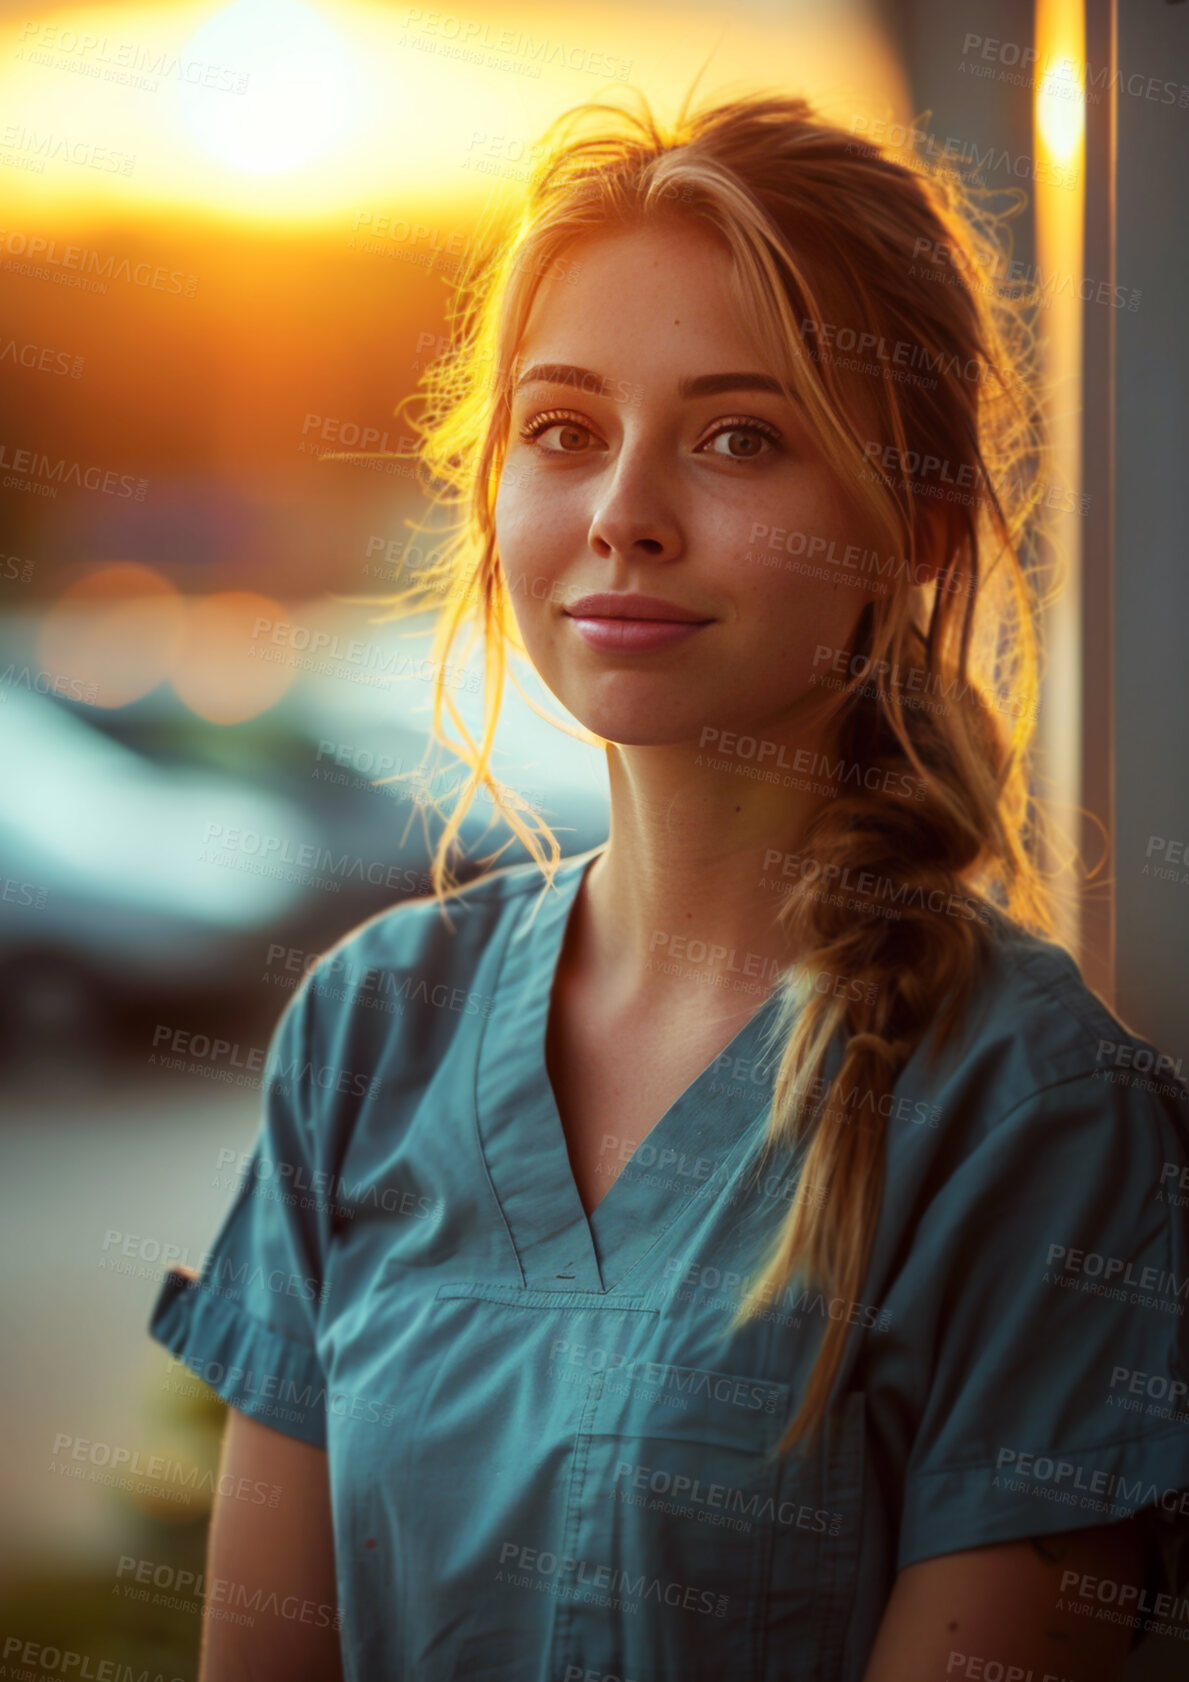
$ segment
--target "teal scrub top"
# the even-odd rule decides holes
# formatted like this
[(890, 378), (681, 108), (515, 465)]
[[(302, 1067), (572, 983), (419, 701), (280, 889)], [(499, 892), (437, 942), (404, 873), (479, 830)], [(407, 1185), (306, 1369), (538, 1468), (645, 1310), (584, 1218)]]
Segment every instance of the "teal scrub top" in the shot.
[[(800, 1147), (757, 1164), (779, 1051), (767, 1043), (774, 993), (631, 1152), (605, 1122), (609, 1190), (588, 1219), (577, 1192), (544, 1057), (547, 1011), (569, 912), (598, 849), (563, 861), (550, 891), (533, 863), (492, 873), (448, 902), (449, 924), (433, 900), (405, 903), (363, 924), (321, 960), (285, 1008), (269, 1051), (261, 1132), (198, 1279), (167, 1274), (151, 1316), (151, 1333), (237, 1410), (328, 1452), (345, 1676), (352, 1682), (721, 1682), (860, 1682), (897, 1570), (937, 1554), (1095, 1525), (1139, 1511), (1152, 1547), (1136, 1639), (1160, 1621), (1189, 1628), (1182, 1546), (1189, 1519), (1189, 1121), (1189, 1095), (1085, 985), (1072, 958), (994, 914), (994, 960), (957, 1037), (932, 1065), (923, 1044), (885, 1099), (887, 1183), (864, 1290), (854, 1303), (794, 1284), (733, 1337), (725, 1332), (737, 1291), (799, 1190)], [(823, 1437), (805, 1460), (770, 1453), (797, 1406), (826, 1323), (846, 1318), (847, 1346)]]

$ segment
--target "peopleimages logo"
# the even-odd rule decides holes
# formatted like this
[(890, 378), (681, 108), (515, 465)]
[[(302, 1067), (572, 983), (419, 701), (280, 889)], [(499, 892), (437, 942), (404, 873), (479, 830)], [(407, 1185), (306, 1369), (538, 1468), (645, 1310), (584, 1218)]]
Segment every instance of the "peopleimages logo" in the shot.
[(795, 775), (784, 779), (787, 786), (798, 775), (823, 778), (822, 786), (834, 793), (846, 786), (887, 793), (902, 798), (924, 800), (926, 791), (923, 781), (892, 768), (883, 768), (832, 758), (826, 753), (804, 749), (790, 749), (791, 759), (786, 756), (786, 744), (704, 725), (700, 733), (698, 748), (712, 748), (717, 756), (699, 754), (694, 763), (710, 768), (744, 772), (767, 780), (780, 781), (775, 775), (775, 767)]
[(508, 1540), (500, 1546), (497, 1581), (506, 1580), (519, 1586), (530, 1586), (510, 1574), (515, 1566), (530, 1580), (535, 1578), (556, 1579), (556, 1588), (566, 1597), (580, 1589), (604, 1591), (633, 1598), (634, 1605), (641, 1600), (654, 1600), (673, 1608), (725, 1617), (730, 1597), (712, 1591), (631, 1572), (580, 1558), (562, 1556)]
[[(1152, 1595), (1145, 1586), (1080, 1573), (1072, 1568), (1062, 1572), (1060, 1590), (1063, 1595), (1071, 1594), (1075, 1587), (1078, 1597), (1095, 1601), (1099, 1604), (1117, 1606), (1121, 1612), (1131, 1611), (1133, 1621), (1139, 1622), (1140, 1616), (1151, 1614), (1158, 1618), (1172, 1618), (1183, 1620), (1189, 1617), (1189, 1598), (1175, 1595), (1165, 1591)], [(1184, 1629), (1174, 1629), (1165, 1632), (1185, 1635)]]
[[(132, 1488), (131, 1478), (149, 1478), (172, 1499), (185, 1500), (187, 1491), (201, 1490), (212, 1500), (216, 1492), (228, 1499), (239, 1499), (255, 1505), (280, 1506), (282, 1487), (224, 1472), (203, 1471), (194, 1460), (177, 1460), (158, 1454), (145, 1455), (141, 1451), (59, 1432), (54, 1437), (50, 1470), (121, 1488)], [(89, 1477), (85, 1470), (73, 1471), (74, 1466), (84, 1468), (89, 1465), (92, 1469)]]
[(818, 671), (821, 666), (838, 678), (864, 680), (863, 694), (872, 698), (879, 696), (882, 688), (896, 693), (901, 707), (922, 706), (922, 696), (937, 704), (927, 706), (930, 711), (947, 711), (958, 705), (974, 705), (1011, 716), (1038, 717), (1038, 697), (1034, 695), (1016, 695), (1008, 688), (992, 689), (921, 666), (905, 665), (846, 649), (837, 649), (827, 645), (815, 645), (812, 681), (839, 689), (842, 685), (825, 679)]
[[(210, 1576), (164, 1562), (121, 1555), (115, 1576), (120, 1588), (128, 1598), (252, 1626), (253, 1616), (228, 1616), (227, 1608), (239, 1609), (239, 1613), (262, 1613), (315, 1626), (340, 1628), (340, 1615), (335, 1606), (317, 1603), (292, 1594), (282, 1597), (274, 1590), (252, 1589), (235, 1579)], [(160, 1592), (150, 1595), (149, 1588)]]
[(143, 501), (148, 487), (147, 479), (60, 457), (55, 459), (47, 453), (26, 447), (12, 447), (6, 442), (0, 442), (0, 471), (15, 476), (4, 481), (20, 488), (39, 483), (39, 494), (56, 496), (58, 486), (72, 484), (82, 489)]
[(26, 368), (76, 379), (82, 376), (84, 359), (81, 355), (31, 343), (23, 343), (14, 338), (0, 339), (0, 362), (8, 361)]
[(97, 78), (156, 92), (161, 78), (220, 92), (243, 94), (248, 88), (249, 73), (178, 55), (167, 49), (125, 39), (117, 39), (53, 23), (25, 19), (20, 28), (16, 58), (38, 63), (66, 66), (71, 55), (81, 62), (68, 66)]
[(1044, 1280), (1066, 1288), (1075, 1288), (1100, 1297), (1180, 1315), (1184, 1313), (1184, 1300), (1189, 1294), (1189, 1273), (1183, 1277), (1151, 1265), (1138, 1266), (1132, 1259), (1079, 1250), (1055, 1243), (1048, 1245), (1046, 1268), (1052, 1268), (1052, 1279), (1046, 1270)]
[(987, 173), (1000, 173), (1066, 188), (1075, 187), (1080, 179), (1076, 171), (1026, 153), (1014, 154), (989, 142), (984, 149), (975, 141), (953, 136), (940, 137), (917, 127), (861, 116), (852, 119), (852, 133), (908, 153), (918, 168), (948, 170), (958, 165), (969, 166), (972, 177), (977, 180)]
[[(105, 291), (109, 281), (127, 281), (131, 284), (189, 298), (195, 297), (198, 281), (197, 276), (146, 261), (133, 263), (131, 258), (102, 253), (95, 249), (72, 244), (62, 244), (56, 239), (19, 230), (0, 230), (0, 249), (6, 256), (26, 258), (28, 262), (22, 265), (3, 264), (20, 272), (35, 272), (43, 266), (62, 271), (51, 278), (69, 285), (83, 285), (86, 289)], [(95, 277), (93, 284), (86, 280), (87, 275)], [(65, 271), (79, 271), (76, 275)]]
[[(300, 871), (319, 870), (335, 885), (345, 880), (355, 880), (405, 891), (409, 894), (425, 894), (433, 889), (427, 873), (380, 860), (369, 861), (349, 854), (334, 855), (330, 849), (310, 843), (294, 843), (289, 836), (271, 835), (211, 821), (206, 825), (199, 860), (275, 875), (283, 874), (286, 867), (297, 867)], [(323, 878), (317, 878), (314, 885), (323, 885)]]
[(1189, 1490), (1172, 1487), (1164, 1489), (1137, 1476), (1132, 1478), (1102, 1469), (1088, 1470), (1083, 1464), (1010, 1447), (1001, 1447), (997, 1455), (994, 1485), (1011, 1489), (1014, 1483), (1025, 1485), (1031, 1483), (1064, 1495), (1068, 1504), (1078, 1504), (1077, 1496), (1104, 1498), (1098, 1505), (1105, 1505), (1123, 1514), (1156, 1504), (1169, 1513), (1189, 1514)]
[[(126, 1663), (112, 1659), (93, 1660), (94, 1655), (71, 1649), (61, 1649), (24, 1636), (12, 1635), (5, 1637), (2, 1656), (5, 1661), (18, 1655), (21, 1665), (35, 1667), (43, 1675), (56, 1673), (79, 1678), (81, 1682), (124, 1682), (132, 1675)], [(27, 1672), (8, 1671), (6, 1664), (3, 1672), (14, 1677), (35, 1674), (31, 1669)], [(155, 1682), (166, 1682), (163, 1672), (156, 1672)], [(173, 1677), (169, 1682), (185, 1682), (182, 1677)], [(139, 1675), (147, 1678), (146, 1670)]]
[(307, 1169), (306, 1165), (269, 1158), (254, 1152), (238, 1152), (223, 1146), (217, 1153), (216, 1168), (220, 1170), (234, 1164), (236, 1177), (233, 1183), (252, 1182), (253, 1192), (274, 1182), (288, 1203), (297, 1204), (297, 1194), (312, 1193), (314, 1197), (302, 1196), (300, 1207), (312, 1206), (316, 1197), (332, 1198), (335, 1202), (324, 1205), (343, 1216), (352, 1216), (363, 1207), (381, 1208), (390, 1213), (413, 1214), (420, 1218), (437, 1214), (443, 1205), (423, 1194), (393, 1185), (381, 1186), (364, 1178), (353, 1182), (331, 1172)]
[[(921, 236), (914, 241), (913, 254), (914, 266), (922, 257), (941, 266), (937, 271), (921, 270), (921, 278), (953, 282), (953, 276), (963, 272), (967, 285), (978, 290), (996, 292), (1002, 284), (1013, 288), (1022, 284), (1035, 295), (1034, 300), (1043, 309), (1056, 297), (1072, 291), (1080, 300), (1137, 312), (1142, 292), (1077, 274), (1072, 271), (1042, 270), (1039, 265), (1008, 257), (996, 246), (985, 247), (973, 259), (959, 246)], [(1071, 504), (1066, 511), (1074, 511)]]
[[(156, 1024), (151, 1042), (155, 1052), (164, 1046), (176, 1055), (227, 1063), (232, 1067), (255, 1073), (264, 1071), (267, 1060), (267, 1048), (246, 1046), (226, 1039), (165, 1024)], [(372, 1097), (379, 1090), (379, 1077), (364, 1071), (356, 1072), (337, 1064), (317, 1064), (292, 1058), (287, 1061), (279, 1057), (273, 1061), (270, 1085), (278, 1091), (286, 1091), (307, 1084), (345, 1096)]]
[(46, 161), (51, 161), (98, 169), (103, 172), (130, 175), (135, 167), (136, 155), (113, 150), (89, 140), (27, 128), (18, 123), (8, 123), (0, 132), (0, 162), (36, 173), (44, 173)]
[(1110, 89), (1162, 105), (1189, 106), (1189, 86), (1142, 72), (1077, 60), (1070, 56), (1041, 55), (1038, 48), (1027, 44), (969, 33), (965, 36), (958, 71), (1025, 87), (1043, 85), (1047, 96), (1094, 104)]
[(1170, 1409), (1178, 1409), (1189, 1400), (1189, 1384), (1185, 1380), (1172, 1378), (1162, 1373), (1154, 1373), (1116, 1365), (1112, 1370), (1110, 1389), (1113, 1394), (1118, 1385), (1123, 1384), (1130, 1394), (1138, 1396), (1146, 1400), (1167, 1403)]
[(978, 1682), (1075, 1682), (1075, 1679), (1055, 1672), (1036, 1673), (1032, 1668), (1025, 1669), (1020, 1666), (992, 1658), (951, 1650), (947, 1659), (945, 1677), (960, 1676), (974, 1679)]
[(851, 908), (893, 918), (911, 909), (953, 916), (960, 920), (990, 922), (989, 908), (977, 898), (878, 875), (869, 871), (819, 860), (811, 856), (765, 849), (763, 864), (765, 873), (779, 865), (781, 873), (770, 880), (766, 874), (760, 878), (760, 886), (772, 886), (783, 892), (805, 891), (826, 902), (847, 903)]
[[(890, 1310), (837, 1296), (826, 1300), (823, 1292), (790, 1283), (780, 1291), (771, 1283), (756, 1287), (756, 1295), (767, 1303), (777, 1298), (795, 1314), (816, 1313), (828, 1319), (862, 1325), (869, 1329), (886, 1330), (891, 1322)], [(677, 1284), (689, 1288), (673, 1292), (677, 1302), (688, 1302), (701, 1292), (733, 1296), (748, 1285), (742, 1274), (699, 1263), (683, 1264), (680, 1258), (670, 1258), (663, 1270), (666, 1279), (675, 1279)]]
[[(612, 1495), (633, 1504), (654, 1506), (662, 1510), (725, 1524), (731, 1528), (750, 1530), (753, 1519), (834, 1535), (841, 1533), (842, 1515), (789, 1500), (778, 1502), (771, 1496), (763, 1500), (758, 1489), (732, 1487), (663, 1468), (621, 1459), (616, 1462), (612, 1483)], [(672, 1501), (648, 1501), (648, 1497), (673, 1497)]]

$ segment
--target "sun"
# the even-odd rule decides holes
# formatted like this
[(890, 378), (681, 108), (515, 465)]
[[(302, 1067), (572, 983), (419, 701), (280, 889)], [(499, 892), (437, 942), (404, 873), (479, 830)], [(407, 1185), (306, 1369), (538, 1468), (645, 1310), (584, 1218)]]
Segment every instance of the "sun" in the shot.
[(190, 74), (177, 87), (180, 114), (190, 134), (212, 157), (245, 174), (264, 176), (289, 172), (331, 151), (352, 133), (361, 104), (358, 73), (344, 44), (321, 15), (300, 0), (235, 0), (203, 24), (186, 45), (184, 58)]

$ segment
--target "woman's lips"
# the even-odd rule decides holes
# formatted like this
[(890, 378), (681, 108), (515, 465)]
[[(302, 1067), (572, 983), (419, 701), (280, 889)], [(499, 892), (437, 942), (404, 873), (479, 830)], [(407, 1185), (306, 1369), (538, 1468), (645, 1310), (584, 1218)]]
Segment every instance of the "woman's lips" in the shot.
[(582, 638), (589, 646), (605, 651), (645, 652), (668, 646), (686, 639), (713, 621), (676, 621), (651, 618), (639, 619), (569, 614), (569, 618)]

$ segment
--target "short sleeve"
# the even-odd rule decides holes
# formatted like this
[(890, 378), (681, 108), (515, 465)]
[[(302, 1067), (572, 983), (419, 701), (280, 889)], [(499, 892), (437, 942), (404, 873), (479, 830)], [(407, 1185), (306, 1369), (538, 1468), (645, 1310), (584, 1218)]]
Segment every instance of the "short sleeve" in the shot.
[(913, 1420), (904, 1484), (898, 1567), (960, 1549), (1110, 1523), (1138, 1512), (1150, 1546), (1152, 1596), (1179, 1592), (1189, 1561), (1189, 1376), (1187, 1215), (1175, 1187), (1189, 1163), (1189, 1102), (1083, 1075), (1036, 1092), (984, 1135), (942, 1184), (920, 1220), (908, 1258), (887, 1293), (889, 1405)]
[(319, 1308), (324, 1296), (322, 1224), (317, 1213), (321, 1200), (311, 1192), (317, 1184), (308, 1019), (314, 991), (308, 981), (287, 1004), (269, 1044), (262, 1076), (262, 1117), (255, 1143), (234, 1198), (196, 1276), (172, 1269), (164, 1279), (149, 1322), (149, 1333), (233, 1407), (268, 1426), (316, 1446), (326, 1446), (326, 1389), (315, 1341)]

